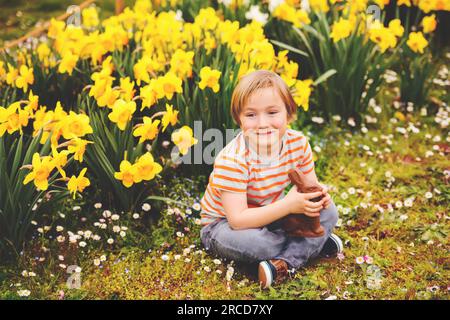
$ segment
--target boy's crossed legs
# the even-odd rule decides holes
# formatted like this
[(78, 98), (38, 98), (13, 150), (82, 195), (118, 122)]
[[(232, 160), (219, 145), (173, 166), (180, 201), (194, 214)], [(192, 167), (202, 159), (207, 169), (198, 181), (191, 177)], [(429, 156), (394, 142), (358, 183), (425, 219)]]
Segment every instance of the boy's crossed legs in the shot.
[(201, 229), (201, 238), (205, 248), (220, 256), (237, 262), (254, 263), (267, 260), (278, 259), (285, 261), (289, 268), (297, 269), (305, 265), (310, 259), (318, 256), (330, 235), (338, 219), (338, 215), (337, 208), (332, 200), (329, 207), (320, 211), (320, 218), (321, 224), (325, 229), (325, 236), (314, 238), (302, 238), (288, 237), (283, 229), (278, 227), (276, 223), (270, 225), (262, 228), (239, 230), (235, 230), (231, 229), (226, 219), (216, 221)]

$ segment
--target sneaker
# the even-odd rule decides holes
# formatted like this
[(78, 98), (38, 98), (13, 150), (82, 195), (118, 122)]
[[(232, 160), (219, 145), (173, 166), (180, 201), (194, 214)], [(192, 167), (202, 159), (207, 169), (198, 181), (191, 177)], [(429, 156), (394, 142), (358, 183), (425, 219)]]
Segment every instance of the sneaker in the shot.
[(324, 245), (320, 253), (320, 256), (325, 258), (336, 257), (338, 253), (344, 252), (343, 251), (343, 245), (342, 241), (337, 235), (332, 233), (327, 240)]
[(272, 284), (281, 282), (287, 278), (288, 272), (288, 267), (287, 263), (283, 260), (279, 259), (271, 259), (273, 260), (268, 260), (260, 262), (258, 269), (258, 277), (260, 284), (263, 289), (271, 286)]

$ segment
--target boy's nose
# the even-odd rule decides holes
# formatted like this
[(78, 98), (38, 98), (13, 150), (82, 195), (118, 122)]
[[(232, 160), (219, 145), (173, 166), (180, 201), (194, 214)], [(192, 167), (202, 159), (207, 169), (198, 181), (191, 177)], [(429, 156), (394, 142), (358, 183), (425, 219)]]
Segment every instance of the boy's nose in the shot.
[(269, 123), (265, 117), (260, 117), (258, 120), (258, 129), (264, 129), (269, 128)]

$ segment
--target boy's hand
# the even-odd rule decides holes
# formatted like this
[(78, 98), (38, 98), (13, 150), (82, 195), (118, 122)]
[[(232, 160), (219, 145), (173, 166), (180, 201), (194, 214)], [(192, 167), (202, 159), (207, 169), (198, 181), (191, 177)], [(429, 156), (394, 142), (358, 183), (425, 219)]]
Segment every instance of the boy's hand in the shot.
[(328, 193), (328, 187), (325, 185), (319, 184), (321, 185), (323, 189), (322, 192), (324, 196), (323, 201), (323, 206), (324, 208), (328, 208), (330, 206), (331, 202), (331, 198), (329, 194)]
[(290, 213), (297, 214), (303, 214), (310, 217), (315, 217), (320, 216), (320, 211), (323, 207), (323, 199), (317, 202), (309, 201), (323, 194), (320, 191), (311, 193), (299, 193), (295, 184), (288, 193), (283, 200), (287, 204)]

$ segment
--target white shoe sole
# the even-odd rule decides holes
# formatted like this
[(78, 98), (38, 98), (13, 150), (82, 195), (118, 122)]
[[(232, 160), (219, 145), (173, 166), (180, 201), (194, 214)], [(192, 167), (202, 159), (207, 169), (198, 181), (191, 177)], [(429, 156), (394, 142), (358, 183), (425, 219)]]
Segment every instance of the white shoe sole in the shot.
[(343, 252), (344, 248), (342, 241), (338, 236), (332, 233), (330, 236), (331, 239), (336, 243), (338, 250), (337, 254), (338, 253), (339, 253)]
[(259, 263), (260, 271), (262, 270), (267, 280), (266, 285), (262, 287), (264, 288), (267, 288), (271, 286), (273, 282), (273, 278), (272, 274), (271, 269), (267, 261), (263, 261)]

